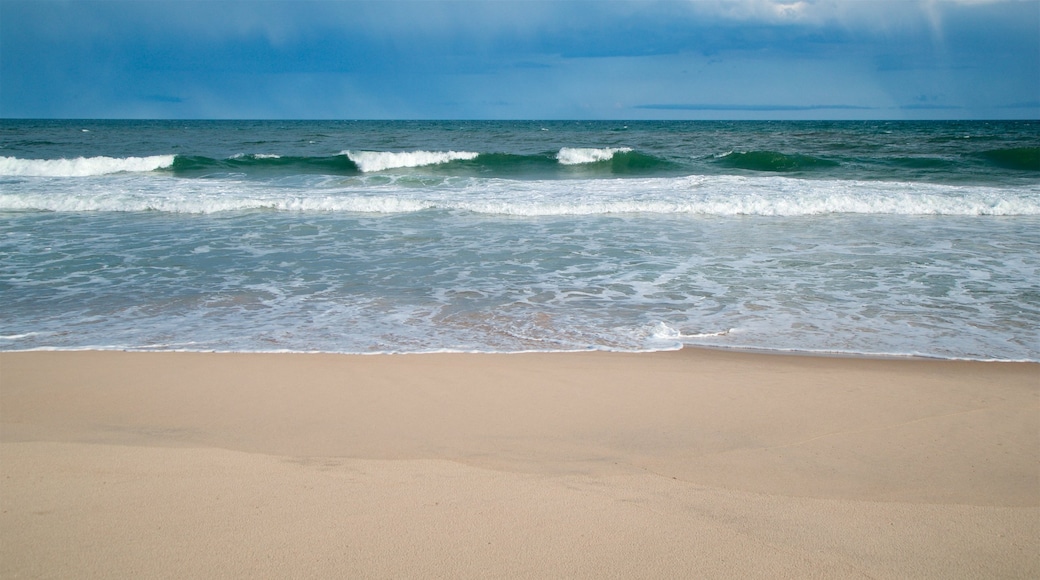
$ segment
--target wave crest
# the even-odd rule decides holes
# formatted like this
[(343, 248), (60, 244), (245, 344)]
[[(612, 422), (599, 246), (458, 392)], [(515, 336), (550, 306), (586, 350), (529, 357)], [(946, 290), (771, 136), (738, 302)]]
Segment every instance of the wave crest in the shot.
[(100, 156), (96, 157), (81, 157), (70, 159), (23, 159), (12, 157), (0, 157), (0, 176), (55, 177), (84, 177), (126, 172), (144, 172), (167, 168), (174, 164), (175, 155), (159, 155), (157, 156), (116, 158)]
[(611, 160), (618, 153), (627, 153), (633, 150), (627, 147), (615, 148), (577, 148), (565, 147), (560, 149), (556, 156), (559, 163), (563, 165), (576, 165), (601, 162)]
[(346, 155), (358, 168), (362, 172), (375, 172), (398, 168), (416, 167), (440, 164), (458, 160), (474, 160), (479, 154), (475, 152), (457, 151), (419, 151), (405, 152), (371, 151), (343, 151), (341, 155)]

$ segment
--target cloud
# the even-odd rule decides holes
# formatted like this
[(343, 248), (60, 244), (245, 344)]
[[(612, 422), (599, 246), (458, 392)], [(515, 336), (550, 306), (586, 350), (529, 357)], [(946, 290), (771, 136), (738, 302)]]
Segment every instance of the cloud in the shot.
[(811, 0), (739, 0), (735, 1), (717, 0), (690, 0), (691, 7), (694, 12), (704, 16), (744, 22), (790, 23), (809, 22), (818, 23), (832, 17), (839, 7), (837, 2), (819, 2)]
[[(1034, 1), (928, 0), (845, 0), (552, 1), (256, 1), (0, 0), (0, 116), (100, 116), (479, 117), (598, 117), (634, 114), (713, 114), (850, 116), (919, 111), (983, 116), (1003, 103), (1030, 103), (1040, 91), (1039, 15)], [(920, 94), (943, 95), (927, 109), (907, 109)], [(1035, 109), (1021, 107), (1013, 110), (1026, 115)]]

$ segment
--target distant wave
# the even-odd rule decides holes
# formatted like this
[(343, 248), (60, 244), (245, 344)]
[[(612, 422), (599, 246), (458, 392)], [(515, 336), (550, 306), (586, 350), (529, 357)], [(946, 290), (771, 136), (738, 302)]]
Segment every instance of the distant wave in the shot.
[(415, 187), (406, 176), (390, 180), (361, 177), (346, 185), (321, 185), (286, 188), (239, 182), (231, 189), (222, 181), (173, 180), (136, 191), (120, 188), (102, 191), (77, 187), (56, 188), (52, 184), (37, 191), (0, 192), (0, 210), (87, 211), (157, 211), (181, 213), (207, 213), (248, 210), (406, 213), (427, 210), (460, 211), (494, 215), (545, 216), (630, 214), (734, 216), (738, 215), (793, 216), (838, 214), (980, 216), (1040, 216), (1040, 185), (1009, 188), (837, 180), (812, 180), (773, 176), (754, 177), (721, 175), (668, 178), (533, 180), (469, 178), (445, 180), (427, 187)]
[(146, 172), (169, 167), (175, 163), (175, 155), (160, 155), (158, 156), (117, 158), (109, 157), (80, 157), (72, 159), (22, 159), (11, 157), (0, 157), (0, 176), (66, 177), (78, 177), (93, 176), (125, 172)]

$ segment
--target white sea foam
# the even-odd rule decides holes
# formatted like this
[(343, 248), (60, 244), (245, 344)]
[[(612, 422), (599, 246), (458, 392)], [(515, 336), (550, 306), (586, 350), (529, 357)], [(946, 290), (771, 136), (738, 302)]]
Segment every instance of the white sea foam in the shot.
[(45, 196), (0, 195), (0, 210), (23, 210), (27, 209), (63, 212), (136, 212), (153, 211), (190, 214), (209, 214), (222, 212), (252, 210), (268, 210), (292, 212), (316, 211), (388, 214), (417, 212), (433, 206), (421, 201), (382, 196), (351, 197), (259, 196), (156, 197), (152, 196), (127, 194), (90, 197), (57, 194)]
[(432, 209), (530, 217), (630, 214), (634, 215), (789, 216), (840, 214), (887, 215), (1009, 216), (1040, 215), (1040, 185), (1000, 187), (829, 180), (809, 180), (778, 177), (704, 176), (675, 178), (563, 180), (448, 179), (421, 186), (405, 177), (362, 177), (342, 182), (316, 178), (310, 183), (291, 188), (249, 181), (182, 179), (165, 176), (150, 176), (147, 180), (129, 174), (99, 177), (89, 181), (62, 182), (49, 178), (32, 178), (0, 191), (0, 210), (88, 211), (158, 211), (180, 213), (209, 213), (246, 210), (406, 213)]
[(249, 154), (240, 153), (232, 156), (230, 159), (277, 159), (281, 158), (281, 155), (273, 154), (265, 154), (261, 153)]
[(649, 334), (651, 338), (659, 340), (705, 339), (708, 338), (725, 336), (734, 331), (731, 329), (713, 332), (691, 333), (685, 333), (671, 326), (664, 322), (657, 322), (650, 330)]
[(632, 149), (627, 147), (617, 148), (575, 148), (565, 147), (560, 149), (556, 156), (559, 163), (563, 165), (573, 165), (593, 163), (610, 160), (617, 153), (623, 153), (632, 151)]
[[(500, 180), (470, 184), (465, 193), (443, 201), (447, 208), (494, 214), (530, 216), (617, 214), (683, 214), (729, 216), (744, 215), (789, 216), (836, 214), (937, 215), (1040, 215), (1040, 186), (1009, 188), (880, 182), (807, 180), (778, 177), (696, 176), (679, 178), (553, 181), (549, 182), (507, 182)], [(445, 207), (440, 200), (432, 200), (437, 207)]]
[[(1001, 220), (837, 217), (821, 219), (538, 219), (478, 218), (461, 212), (374, 218), (368, 215), (291, 215), (308, 201), (284, 199), (281, 211), (256, 211), (212, 219), (136, 215), (10, 214), (3, 250), (11, 255), (41, 256), (43, 261), (15, 260), (0, 327), (0, 350), (91, 347), (220, 350), (374, 352), (577, 350), (665, 350), (685, 345), (989, 359), (1036, 360), (1038, 306), (1029, 293), (1037, 267), (1034, 218)], [(343, 199), (307, 198), (321, 206), (382, 211), (408, 210), (390, 195)], [(161, 190), (180, 181), (202, 186), (200, 181), (160, 178)], [(242, 182), (223, 193), (236, 196)]]
[(21, 159), (13, 157), (0, 157), (0, 176), (36, 176), (59, 177), (83, 177), (125, 172), (145, 172), (172, 166), (175, 155), (159, 155), (157, 156), (116, 158), (110, 157), (80, 157), (72, 159)]
[(37, 336), (42, 333), (36, 332), (29, 332), (25, 333), (6, 335), (0, 335), (0, 340), (9, 340), (13, 341), (27, 338)]
[(397, 168), (418, 167), (445, 163), (456, 160), (471, 160), (480, 155), (476, 152), (456, 151), (420, 151), (405, 152), (369, 151), (344, 151), (340, 153), (346, 156), (357, 165), (361, 172), (374, 172)]

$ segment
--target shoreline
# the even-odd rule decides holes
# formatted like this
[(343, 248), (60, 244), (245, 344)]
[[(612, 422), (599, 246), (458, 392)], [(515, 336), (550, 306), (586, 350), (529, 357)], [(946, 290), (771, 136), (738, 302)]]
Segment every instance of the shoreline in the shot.
[(40, 352), (61, 353), (84, 352), (107, 353), (115, 352), (130, 353), (150, 353), (274, 355), (363, 356), (390, 356), (483, 355), (499, 356), (512, 355), (570, 355), (588, 353), (631, 355), (641, 355), (688, 351), (703, 351), (754, 355), (877, 360), (912, 360), (979, 363), (1040, 364), (1040, 359), (1007, 359), (952, 357), (914, 353), (867, 353), (839, 351), (787, 349), (776, 348), (682, 344), (677, 348), (646, 350), (614, 350), (603, 348), (590, 348), (567, 350), (528, 350), (506, 351), (455, 350), (405, 351), (374, 351), (370, 352), (305, 350), (214, 350), (168, 349), (161, 347), (106, 347), (98, 346), (76, 347), (41, 347), (19, 350), (0, 350), (0, 354), (33, 353)]
[(509, 577), (828, 576), (863, 577), (1040, 576), (1040, 363), (853, 357), (688, 347), (647, 353), (414, 353), (409, 356), (328, 354), (83, 351), (0, 351), (0, 575), (112, 577), (352, 575), (357, 576)]

